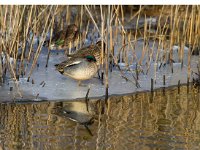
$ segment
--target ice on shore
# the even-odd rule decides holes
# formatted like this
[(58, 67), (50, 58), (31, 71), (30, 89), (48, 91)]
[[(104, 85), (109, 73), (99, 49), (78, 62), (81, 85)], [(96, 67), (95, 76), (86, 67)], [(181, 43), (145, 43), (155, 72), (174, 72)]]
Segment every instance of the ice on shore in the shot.
[[(81, 82), (88, 86), (78, 86), (78, 82), (70, 78), (62, 75), (56, 70), (54, 65), (63, 61), (67, 59), (64, 55), (64, 51), (52, 51), (50, 57), (49, 61), (48, 68), (45, 67), (46, 63), (47, 55), (47, 49), (43, 48), (38, 60), (39, 66), (35, 68), (29, 82), (27, 82), (28, 74), (29, 73), (31, 64), (29, 64), (26, 74), (23, 78), (21, 77), (19, 81), (19, 89), (24, 99), (31, 100), (70, 100), (85, 97), (89, 86), (90, 88), (89, 97), (99, 97), (105, 95), (105, 87), (99, 79), (97, 75), (93, 78), (89, 80)], [(155, 88), (163, 87), (163, 75), (165, 75), (166, 81), (165, 87), (175, 85), (177, 85), (179, 79), (181, 83), (186, 83), (188, 75), (187, 61), (187, 57), (184, 57), (184, 64), (182, 69), (181, 67), (181, 63), (177, 62), (173, 63), (173, 74), (171, 71), (171, 67), (168, 63), (167, 65), (156, 69), (155, 65), (160, 66), (153, 61), (150, 64), (148, 75), (146, 72), (147, 68), (144, 63), (142, 67), (138, 65), (138, 68), (145, 68), (143, 73), (139, 69), (139, 80), (140, 88), (137, 88), (134, 77), (136, 77), (136, 63), (128, 64), (128, 70), (127, 68), (127, 64), (121, 62), (119, 65), (122, 70), (123, 74), (121, 74), (117, 67), (113, 68), (112, 72), (109, 71), (109, 95), (118, 94), (122, 94), (133, 93), (133, 92), (150, 90), (151, 86), (151, 78), (156, 81)], [(0, 101), (7, 101), (19, 98), (19, 95), (15, 86), (14, 82), (10, 79), (5, 85), (0, 86)], [(198, 56), (192, 56), (191, 63), (191, 71), (195, 71), (198, 60)], [(142, 48), (139, 43), (136, 53), (140, 58)], [(10, 87), (14, 87), (12, 91), (10, 91)], [(128, 80), (127, 82), (126, 77)]]

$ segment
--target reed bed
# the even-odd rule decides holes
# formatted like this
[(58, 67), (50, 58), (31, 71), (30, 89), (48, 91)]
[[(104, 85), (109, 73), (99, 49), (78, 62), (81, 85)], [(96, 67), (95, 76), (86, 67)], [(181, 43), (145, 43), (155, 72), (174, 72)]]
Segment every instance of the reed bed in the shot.
[[(79, 27), (80, 33), (78, 41), (75, 44), (77, 49), (84, 46), (86, 38), (92, 33), (91, 43), (95, 43), (95, 33), (98, 33), (99, 37), (102, 41), (101, 64), (102, 76), (105, 72), (104, 82), (106, 90), (106, 95), (108, 95), (109, 83), (108, 73), (116, 66), (120, 70), (119, 63), (124, 63), (126, 68), (130, 70), (129, 66), (134, 62), (143, 69), (141, 71), (137, 70), (132, 71), (133, 79), (126, 79), (136, 84), (137, 86), (140, 73), (144, 72), (148, 74), (151, 63), (154, 62), (164, 64), (169, 63), (173, 74), (173, 66), (172, 64), (174, 60), (173, 51), (173, 46), (175, 45), (179, 46), (178, 52), (179, 62), (181, 62), (183, 68), (184, 50), (184, 46), (188, 46), (189, 50), (188, 61), (188, 77), (190, 80), (191, 68), (191, 55), (194, 53), (199, 53), (200, 43), (200, 12), (199, 6), (177, 6), (123, 6), (119, 5), (99, 6), (90, 6), (86, 5), (82, 6), (54, 6), (50, 5), (46, 6), (38, 6), (34, 5), (30, 6), (5, 6), (0, 6), (0, 57), (2, 58), (0, 62), (0, 84), (4, 83), (7, 76), (9, 76), (14, 80), (17, 86), (19, 77), (23, 77), (24, 75), (28, 75), (28, 81), (29, 81), (37, 63), (40, 54), (47, 34), (50, 33), (50, 44), (53, 34), (63, 29), (68, 25), (74, 23)], [(136, 56), (136, 48), (138, 45), (138, 41), (143, 41), (142, 56)], [(46, 67), (48, 67), (48, 62), (50, 55), (50, 49), (47, 55), (47, 60)], [(155, 65), (155, 72), (162, 66)], [(126, 78), (121, 69), (119, 72), (121, 76)], [(37, 37), (37, 48), (35, 48), (35, 37)], [(103, 41), (106, 44), (105, 51), (103, 51), (104, 47)], [(161, 50), (164, 50), (164, 55), (161, 55)], [(151, 48), (149, 43), (152, 43)], [(71, 53), (71, 46), (69, 50)], [(151, 20), (157, 20), (154, 22)], [(130, 30), (127, 29), (129, 26)]]

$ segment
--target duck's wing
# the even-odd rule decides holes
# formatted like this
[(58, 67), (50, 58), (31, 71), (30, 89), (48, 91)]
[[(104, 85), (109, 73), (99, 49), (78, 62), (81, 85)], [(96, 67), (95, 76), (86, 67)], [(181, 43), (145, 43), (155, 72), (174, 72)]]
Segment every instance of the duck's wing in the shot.
[(91, 44), (93, 45), (86, 46), (88, 47), (83, 47), (79, 49), (73, 54), (69, 54), (66, 56), (70, 57), (77, 58), (77, 57), (82, 58), (88, 55), (94, 55), (92, 53), (94, 52), (91, 52), (95, 49), (95, 45)]
[(80, 60), (73, 60), (75, 61), (68, 62), (64, 64), (64, 67), (67, 67), (80, 64), (82, 61)]
[(77, 65), (81, 63), (82, 61), (82, 59), (71, 59), (64, 61), (59, 64), (57, 64), (55, 65), (58, 70), (61, 70), (67, 67)]

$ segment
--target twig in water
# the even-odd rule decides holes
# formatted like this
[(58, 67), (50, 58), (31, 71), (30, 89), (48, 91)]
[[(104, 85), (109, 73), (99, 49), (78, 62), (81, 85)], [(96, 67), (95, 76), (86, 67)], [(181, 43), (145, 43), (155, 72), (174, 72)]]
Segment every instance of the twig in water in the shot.
[(89, 100), (88, 95), (89, 95), (90, 87), (89, 87), (87, 92), (86, 95), (85, 99), (87, 111), (89, 112), (89, 109), (88, 104)]
[(180, 79), (178, 82), (178, 94), (180, 94)]
[(13, 87), (10, 87), (10, 91), (14, 90), (13, 89)]
[(36, 99), (38, 99), (39, 93), (36, 95)]
[(105, 103), (107, 107), (108, 104), (108, 87), (106, 85), (105, 96)]
[(187, 93), (189, 93), (189, 78), (187, 78)]
[(165, 75), (163, 75), (163, 85), (165, 85)]
[(103, 84), (104, 86), (104, 81), (103, 83), (104, 79), (104, 72), (102, 70), (101, 75), (102, 86)]
[(34, 79), (32, 79), (32, 84), (35, 84)]
[(39, 84), (41, 85), (45, 82), (43, 81)]
[(42, 87), (43, 87), (47, 84), (45, 82)]
[(152, 77), (151, 80), (151, 92), (153, 92), (154, 84)]
[(89, 125), (84, 125), (84, 126), (87, 130), (92, 137), (93, 135), (91, 131), (88, 126)]
[(27, 82), (29, 82), (30, 78), (31, 77), (28, 77)]
[(137, 81), (139, 79), (138, 66), (136, 62), (136, 64), (136, 77)]

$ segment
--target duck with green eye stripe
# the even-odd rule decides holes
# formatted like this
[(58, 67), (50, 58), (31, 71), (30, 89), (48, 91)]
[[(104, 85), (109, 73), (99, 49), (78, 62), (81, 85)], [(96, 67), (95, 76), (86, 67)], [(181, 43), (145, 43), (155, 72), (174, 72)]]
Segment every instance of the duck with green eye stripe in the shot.
[(94, 56), (90, 55), (87, 55), (87, 56), (79, 58), (80, 57), (73, 57), (59, 64), (57, 64), (55, 65), (57, 70), (62, 74), (66, 76), (70, 77), (78, 81), (79, 81), (79, 86), (81, 85), (81, 81), (90, 79), (91, 78), (95, 76), (98, 70), (97, 62)]
[[(102, 82), (103, 84), (103, 74), (101, 74), (102, 76), (101, 78), (100, 74), (99, 70), (100, 72), (101, 53), (102, 49), (101, 45), (102, 47), (102, 42), (100, 39), (97, 43), (96, 41), (96, 44), (92, 44), (86, 47), (81, 48), (78, 50), (73, 54), (67, 55), (69, 58), (84, 58), (86, 56), (90, 55), (95, 57), (97, 66), (98, 68), (98, 77)], [(105, 49), (106, 45), (104, 41), (103, 44), (104, 50), (103, 48), (104, 55), (105, 53)]]

